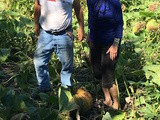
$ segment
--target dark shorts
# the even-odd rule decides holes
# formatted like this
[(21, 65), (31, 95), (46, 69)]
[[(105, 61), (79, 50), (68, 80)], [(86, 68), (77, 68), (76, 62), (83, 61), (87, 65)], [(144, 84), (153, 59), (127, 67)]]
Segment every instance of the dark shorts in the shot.
[(99, 82), (102, 82), (102, 87), (107, 87), (107, 88), (112, 86), (115, 82), (115, 78), (114, 74), (117, 61), (119, 54), (119, 48), (118, 51), (117, 56), (115, 60), (112, 61), (110, 58), (110, 53), (106, 54), (107, 50), (109, 49), (110, 45), (100, 45), (94, 44), (94, 43), (90, 41), (89, 43), (90, 51), (90, 59), (93, 70), (94, 75), (96, 79), (101, 80), (99, 79), (103, 80)]

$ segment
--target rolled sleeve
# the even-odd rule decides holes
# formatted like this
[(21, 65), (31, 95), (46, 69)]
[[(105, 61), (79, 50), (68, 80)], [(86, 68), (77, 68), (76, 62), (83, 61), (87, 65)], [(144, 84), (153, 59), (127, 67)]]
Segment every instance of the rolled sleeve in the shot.
[(116, 23), (115, 32), (115, 38), (120, 38), (121, 40), (123, 33), (123, 16), (120, 2), (118, 1), (120, 0), (116, 0), (115, 9), (115, 19)]

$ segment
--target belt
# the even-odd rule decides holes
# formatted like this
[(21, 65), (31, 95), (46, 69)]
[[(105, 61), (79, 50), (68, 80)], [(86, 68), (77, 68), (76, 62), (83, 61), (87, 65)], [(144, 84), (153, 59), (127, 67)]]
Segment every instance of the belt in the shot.
[(65, 34), (68, 30), (72, 28), (72, 26), (68, 26), (65, 30), (57, 31), (45, 31), (49, 34), (54, 35), (61, 35)]

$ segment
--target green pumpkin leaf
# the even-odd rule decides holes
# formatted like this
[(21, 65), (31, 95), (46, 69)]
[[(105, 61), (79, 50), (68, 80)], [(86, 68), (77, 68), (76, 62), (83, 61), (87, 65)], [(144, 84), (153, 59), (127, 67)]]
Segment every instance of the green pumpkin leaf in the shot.
[(0, 62), (5, 62), (9, 56), (10, 54), (10, 49), (5, 48), (1, 48), (0, 51)]
[(153, 82), (158, 85), (160, 86), (160, 74), (159, 73), (160, 69), (160, 65), (148, 65), (150, 66), (146, 66), (142, 69), (146, 72), (145, 73), (147, 79), (151, 79), (152, 81)]
[(109, 112), (105, 112), (107, 113), (104, 115), (103, 114), (102, 120), (112, 120), (111, 115), (110, 116)]
[(62, 112), (69, 111), (73, 110), (77, 108), (77, 104), (73, 101), (73, 97), (70, 91), (65, 88), (61, 87), (63, 88), (59, 88), (59, 97), (58, 95), (59, 99), (59, 111)]
[(124, 120), (125, 116), (125, 112), (123, 112), (119, 114), (114, 116), (114, 117), (111, 118), (114, 120)]

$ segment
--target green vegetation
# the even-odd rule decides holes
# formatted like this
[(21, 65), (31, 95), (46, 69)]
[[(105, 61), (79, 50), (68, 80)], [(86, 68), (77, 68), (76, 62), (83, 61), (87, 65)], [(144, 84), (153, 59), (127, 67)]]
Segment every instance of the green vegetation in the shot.
[[(37, 39), (34, 34), (33, 17), (33, 8), (34, 0), (1, 0), (0, 3), (0, 84), (0, 120), (20, 120), (24, 119), (39, 120), (63, 120), (68, 119), (68, 112), (77, 108), (77, 105), (72, 100), (72, 96), (66, 91), (59, 89), (59, 78), (60, 64), (54, 53), (49, 64), (49, 68), (51, 77), (51, 82), (53, 86), (53, 90), (51, 94), (40, 94), (41, 101), (31, 100), (31, 93), (37, 89), (35, 73), (32, 60)], [(105, 111), (104, 109), (98, 110), (93, 108), (86, 115), (82, 115), (81, 118), (85, 120), (94, 120), (92, 119), (101, 120), (126, 120), (124, 119), (133, 120), (158, 120), (160, 117), (160, 62), (160, 2), (157, 0), (121, 0), (124, 20), (124, 35), (121, 48), (121, 53), (116, 72), (116, 81), (118, 85), (119, 93), (119, 98), (121, 106), (121, 111)], [(74, 90), (76, 91), (79, 87), (84, 86), (92, 95), (94, 99), (97, 91), (100, 97), (103, 97), (100, 86), (95, 84), (88, 58), (88, 47), (86, 41), (79, 42), (75, 35), (75, 47), (74, 51), (75, 55), (74, 68), (74, 72), (72, 77), (75, 84)], [(85, 21), (85, 29), (86, 35), (88, 30), (87, 25), (87, 14), (86, 1), (82, 0), (81, 2), (84, 9)], [(77, 23), (76, 19), (73, 19), (73, 27), (76, 36)]]

